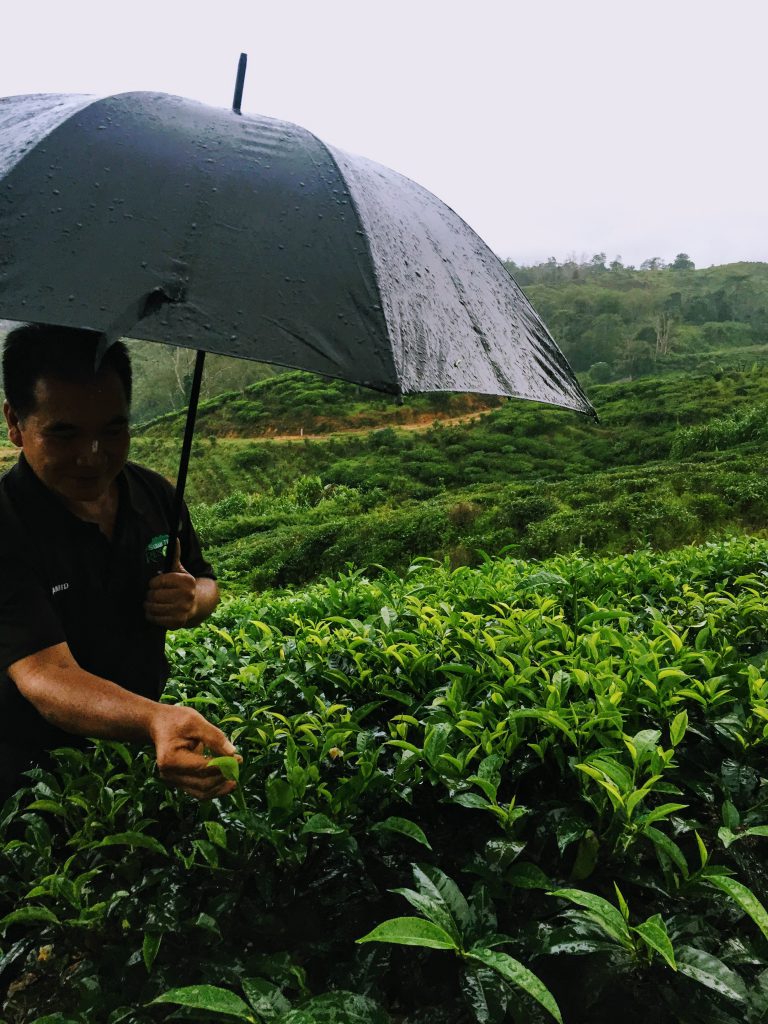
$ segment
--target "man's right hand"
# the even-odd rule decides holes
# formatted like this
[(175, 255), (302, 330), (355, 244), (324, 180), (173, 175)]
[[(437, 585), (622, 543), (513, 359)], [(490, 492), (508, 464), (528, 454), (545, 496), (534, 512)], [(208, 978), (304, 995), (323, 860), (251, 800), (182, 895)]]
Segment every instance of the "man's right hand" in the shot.
[(236, 786), (235, 782), (226, 780), (219, 769), (208, 767), (208, 759), (204, 752), (209, 749), (214, 756), (234, 756), (241, 760), (234, 747), (223, 732), (209, 722), (195, 710), (186, 706), (158, 704), (149, 727), (150, 738), (155, 745), (158, 766), (161, 777), (170, 785), (177, 787), (199, 800), (209, 799), (230, 793)]
[(209, 750), (215, 755), (238, 756), (233, 746), (223, 733), (192, 708), (161, 704), (132, 692), (80, 668), (66, 643), (61, 643), (14, 662), (7, 671), (20, 692), (46, 720), (66, 732), (93, 737), (144, 742), (149, 738), (155, 745), (160, 774), (168, 783), (201, 800), (230, 793), (236, 784), (225, 779), (217, 767), (210, 768), (204, 751)]

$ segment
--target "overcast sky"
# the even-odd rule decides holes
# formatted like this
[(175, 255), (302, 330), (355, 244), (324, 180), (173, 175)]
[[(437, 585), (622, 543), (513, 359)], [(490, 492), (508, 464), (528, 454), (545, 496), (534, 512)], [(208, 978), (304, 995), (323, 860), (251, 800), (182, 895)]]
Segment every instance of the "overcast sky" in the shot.
[(0, 96), (38, 92), (108, 93), (135, 90), (171, 92), (218, 106), (230, 106), (238, 54), (250, 54), (243, 109), (297, 122), (332, 144), (385, 163), (433, 191), (474, 227), (498, 255), (523, 263), (603, 252), (633, 265), (653, 255), (669, 260), (683, 250), (700, 266), (739, 260), (768, 260), (768, 188), (766, 135), (768, 4), (763, 0), (435, 0), (151, 0), (29, 0), (25, 3), (5, 1), (1, 22)]

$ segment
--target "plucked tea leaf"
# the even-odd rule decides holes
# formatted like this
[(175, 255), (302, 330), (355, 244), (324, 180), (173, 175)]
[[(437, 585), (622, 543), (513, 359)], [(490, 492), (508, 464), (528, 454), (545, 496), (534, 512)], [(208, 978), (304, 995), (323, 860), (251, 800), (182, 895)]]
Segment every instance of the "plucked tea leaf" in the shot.
[(240, 774), (240, 763), (236, 757), (232, 756), (219, 756), (207, 760), (208, 767), (217, 767), (227, 781), (238, 781)]

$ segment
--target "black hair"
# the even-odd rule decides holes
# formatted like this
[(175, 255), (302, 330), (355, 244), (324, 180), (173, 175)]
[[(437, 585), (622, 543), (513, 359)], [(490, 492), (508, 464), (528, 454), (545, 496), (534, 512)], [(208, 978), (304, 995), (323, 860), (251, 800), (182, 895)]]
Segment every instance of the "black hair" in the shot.
[(67, 381), (91, 379), (107, 368), (116, 372), (123, 386), (128, 404), (130, 405), (132, 390), (132, 375), (130, 359), (126, 346), (121, 342), (112, 343), (105, 352), (97, 369), (96, 361), (98, 350), (104, 336), (95, 331), (35, 323), (28, 323), (15, 328), (7, 335), (3, 352), (3, 381), (6, 399), (18, 417), (23, 420), (35, 410), (35, 387), (39, 379), (52, 378)]

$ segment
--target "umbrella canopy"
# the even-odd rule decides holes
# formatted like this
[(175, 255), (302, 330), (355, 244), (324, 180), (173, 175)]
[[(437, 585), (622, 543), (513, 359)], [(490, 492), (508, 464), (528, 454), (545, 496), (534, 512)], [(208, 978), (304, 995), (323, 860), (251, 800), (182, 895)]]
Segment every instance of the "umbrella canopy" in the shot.
[(0, 99), (0, 317), (90, 328), (112, 339), (122, 335), (310, 370), (392, 393), (449, 390), (508, 395), (594, 413), (568, 364), (524, 295), (486, 245), (456, 214), (425, 189), (388, 168), (329, 146), (296, 125), (260, 116), (243, 116), (170, 95), (138, 92), (101, 98), (78, 95), (33, 95)]

